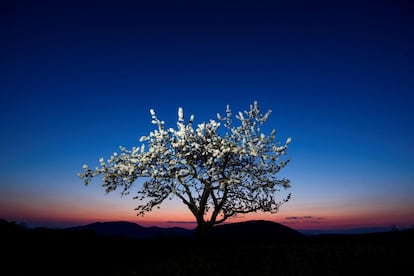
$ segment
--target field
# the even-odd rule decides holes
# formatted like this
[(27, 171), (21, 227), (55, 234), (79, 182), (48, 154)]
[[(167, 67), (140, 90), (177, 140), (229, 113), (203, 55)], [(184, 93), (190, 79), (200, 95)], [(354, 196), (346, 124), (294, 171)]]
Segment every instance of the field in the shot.
[(13, 223), (1, 223), (1, 240), (3, 255), (2, 270), (12, 272), (3, 275), (206, 275), (358, 275), (365, 273), (372, 275), (402, 275), (404, 271), (411, 270), (413, 259), (414, 231), (410, 230), (358, 235), (335, 235), (315, 236), (289, 241), (267, 240), (256, 237), (229, 240), (222, 238), (202, 240), (188, 237), (147, 239), (143, 240), (118, 237), (103, 237), (87, 231), (76, 232), (64, 230), (40, 229), (28, 230)]

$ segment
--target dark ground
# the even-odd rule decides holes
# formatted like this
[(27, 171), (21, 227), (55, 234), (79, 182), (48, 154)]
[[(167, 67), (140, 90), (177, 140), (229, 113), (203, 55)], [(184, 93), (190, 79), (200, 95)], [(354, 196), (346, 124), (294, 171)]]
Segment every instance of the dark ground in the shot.
[(2, 275), (212, 275), (359, 275), (363, 274), (374, 275), (405, 275), (412, 270), (414, 262), (413, 246), (414, 230), (354, 235), (329, 235), (305, 237), (287, 241), (271, 240), (258, 237), (243, 239), (238, 238), (229, 240), (222, 237), (204, 240), (186, 237), (148, 239), (142, 240), (118, 237), (103, 237), (87, 231), (76, 231), (45, 229), (28, 229), (13, 223), (0, 221), (1, 261)]

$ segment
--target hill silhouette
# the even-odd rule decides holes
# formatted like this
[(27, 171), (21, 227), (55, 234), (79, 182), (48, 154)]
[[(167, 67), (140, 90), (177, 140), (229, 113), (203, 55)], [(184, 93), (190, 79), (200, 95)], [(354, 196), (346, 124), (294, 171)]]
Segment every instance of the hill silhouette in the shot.
[[(304, 237), (304, 235), (295, 230), (281, 224), (275, 222), (260, 220), (249, 221), (236, 223), (225, 224), (214, 226), (206, 238), (213, 239), (225, 239), (235, 241), (246, 240), (272, 240), (287, 241), (296, 240)], [(101, 236), (114, 236), (141, 239), (164, 237), (191, 237), (195, 236), (195, 230), (193, 230), (177, 227), (170, 228), (152, 227), (144, 227), (135, 223), (123, 221), (115, 222), (97, 222), (81, 226), (67, 228), (67, 230), (74, 231), (89, 231)]]
[(193, 231), (187, 229), (176, 227), (169, 228), (153, 227), (144, 227), (138, 224), (130, 222), (122, 221), (118, 221), (116, 222), (97, 222), (87, 225), (67, 228), (67, 230), (76, 231), (90, 231), (96, 234), (104, 236), (115, 236), (131, 238), (142, 239), (162, 237), (170, 237), (187, 236), (191, 235)]
[(289, 241), (301, 239), (304, 235), (293, 229), (278, 223), (270, 221), (260, 220), (254, 220), (250, 221), (235, 223), (224, 224), (215, 226), (209, 236), (213, 238), (233, 240), (258, 240), (281, 241)]

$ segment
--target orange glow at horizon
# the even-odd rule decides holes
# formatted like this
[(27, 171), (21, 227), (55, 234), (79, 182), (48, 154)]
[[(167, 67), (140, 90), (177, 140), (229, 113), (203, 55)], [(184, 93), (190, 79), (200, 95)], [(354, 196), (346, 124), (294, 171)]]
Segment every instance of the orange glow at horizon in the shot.
[[(71, 198), (59, 199), (33, 194), (30, 201), (26, 201), (18, 194), (10, 194), (7, 200), (0, 202), (0, 218), (37, 226), (71, 226), (82, 225), (95, 222), (112, 221), (129, 221), (145, 226), (176, 227), (191, 228), (195, 227), (194, 219), (190, 211), (182, 204), (173, 200), (163, 203), (160, 210), (156, 209), (142, 217), (136, 215), (135, 209), (137, 202), (133, 200), (120, 199), (119, 196), (111, 195), (103, 197), (99, 194), (92, 197), (87, 197), (87, 193), (94, 193), (88, 190), (85, 194), (80, 194), (75, 201)], [(378, 226), (385, 227), (392, 225), (399, 227), (409, 227), (414, 225), (414, 209), (412, 203), (392, 202), (387, 204), (373, 201), (352, 204), (348, 202), (328, 203), (321, 201), (309, 201), (305, 203), (298, 201), (283, 206), (277, 214), (253, 213), (245, 215), (239, 218), (229, 219), (225, 223), (238, 222), (248, 220), (267, 220), (274, 221), (295, 229), (341, 229)]]
[[(158, 211), (148, 214), (143, 217), (137, 216), (134, 211), (128, 212), (120, 212), (120, 210), (106, 210), (102, 211), (82, 209), (74, 210), (50, 209), (47, 211), (41, 208), (19, 208), (13, 210), (8, 214), (2, 214), (1, 218), (41, 226), (41, 224), (72, 226), (81, 225), (95, 222), (116, 221), (128, 221), (137, 223), (143, 226), (176, 227), (191, 228), (195, 228), (195, 220), (189, 212), (179, 212), (175, 213)], [(318, 229), (322, 230), (327, 229), (341, 229), (378, 226), (384, 227), (395, 225), (402, 227), (409, 227), (413, 224), (414, 213), (411, 211), (396, 213), (390, 212), (387, 214), (366, 213), (356, 214), (349, 213), (335, 214), (326, 214), (320, 213), (301, 215), (296, 212), (281, 212), (277, 214), (251, 213), (239, 218), (234, 218), (228, 219), (225, 223), (239, 222), (249, 220), (268, 220), (280, 223), (295, 229)]]

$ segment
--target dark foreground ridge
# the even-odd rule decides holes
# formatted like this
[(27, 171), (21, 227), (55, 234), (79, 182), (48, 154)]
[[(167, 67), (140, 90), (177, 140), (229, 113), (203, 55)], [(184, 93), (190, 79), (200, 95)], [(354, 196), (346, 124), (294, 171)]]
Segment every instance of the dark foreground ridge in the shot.
[(222, 239), (234, 241), (247, 241), (251, 240), (274, 241), (295, 241), (304, 238), (304, 235), (295, 230), (281, 224), (275, 222), (260, 220), (253, 220), (255, 221), (250, 221), (235, 223), (225, 224), (214, 227), (210, 235), (208, 235), (212, 238)]
[[(206, 239), (225, 239), (229, 241), (245, 241), (252, 240), (281, 241), (290, 241), (300, 239), (304, 237), (304, 235), (295, 230), (275, 222), (259, 220), (251, 221), (236, 223), (226, 224), (215, 226), (207, 236)], [(101, 236), (124, 237), (139, 239), (170, 238), (184, 237), (189, 238), (195, 238), (195, 231), (178, 227), (171, 228), (151, 227), (144, 227), (137, 224), (123, 221), (117, 222), (98, 222), (81, 226), (68, 228), (65, 230), (74, 231), (84, 231), (93, 233)]]
[(143, 227), (138, 224), (129, 222), (121, 221), (116, 222), (98, 222), (82, 226), (67, 228), (67, 230), (72, 231), (89, 231), (98, 235), (103, 236), (123, 237), (139, 239), (146, 239), (164, 237), (172, 237), (191, 236), (194, 231), (177, 227), (168, 228), (154, 227)]
[[(411, 269), (414, 234), (412, 230), (353, 235), (329, 235), (303, 236), (291, 229), (282, 225), (264, 221), (256, 221), (218, 226), (212, 233), (213, 237), (202, 240), (181, 234), (148, 238), (125, 237), (136, 231), (145, 233), (147, 228), (127, 223), (91, 224), (92, 228), (108, 231), (102, 235), (86, 229), (49, 229), (45, 228), (29, 229), (15, 223), (0, 220), (0, 239), (3, 254), (2, 267), (6, 275), (359, 275), (367, 272), (371, 275), (402, 275)], [(126, 236), (112, 235), (115, 228), (122, 228)], [(271, 238), (279, 234), (287, 238)]]

